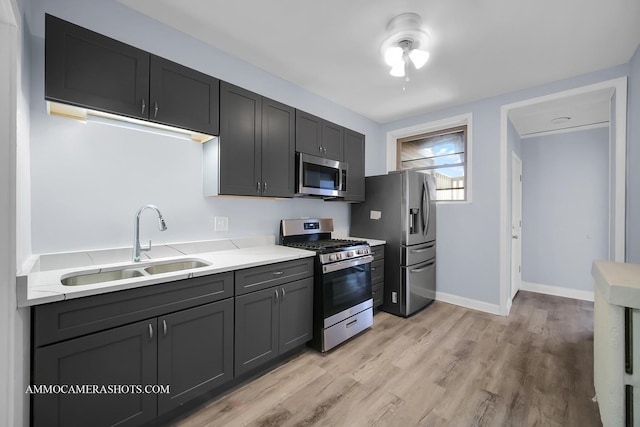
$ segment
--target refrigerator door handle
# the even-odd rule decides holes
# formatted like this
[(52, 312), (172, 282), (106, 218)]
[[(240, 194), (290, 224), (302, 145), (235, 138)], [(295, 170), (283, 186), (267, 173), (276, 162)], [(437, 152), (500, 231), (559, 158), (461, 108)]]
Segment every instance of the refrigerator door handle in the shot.
[(428, 230), (430, 210), (430, 206), (429, 193), (426, 177), (423, 178), (422, 199), (422, 218), (423, 234), (426, 235)]

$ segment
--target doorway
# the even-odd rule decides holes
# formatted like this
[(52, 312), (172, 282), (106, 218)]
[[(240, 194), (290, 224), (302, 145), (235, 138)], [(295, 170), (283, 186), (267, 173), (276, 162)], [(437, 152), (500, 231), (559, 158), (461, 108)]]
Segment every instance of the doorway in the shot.
[(522, 277), (522, 187), (522, 159), (514, 152), (512, 153), (511, 194), (511, 274), (510, 298), (513, 299), (518, 291), (521, 287)]
[[(608, 237), (609, 249), (609, 260), (623, 262), (625, 246), (625, 188), (626, 162), (627, 77), (616, 79), (502, 106), (501, 111), (501, 125), (500, 216), (501, 220), (500, 241), (500, 312), (504, 315), (508, 315), (519, 279), (512, 274), (512, 265), (518, 261), (511, 259), (518, 254), (512, 254), (512, 212), (511, 191), (509, 184), (514, 174), (509, 173), (512, 166), (512, 148), (509, 142), (508, 130), (510, 114), (517, 110), (577, 96), (587, 96), (608, 91), (609, 95), (609, 106), (607, 122), (611, 124), (609, 143), (609, 156), (608, 181), (610, 185), (608, 204), (608, 219), (610, 232)], [(603, 126), (602, 122), (593, 126)]]

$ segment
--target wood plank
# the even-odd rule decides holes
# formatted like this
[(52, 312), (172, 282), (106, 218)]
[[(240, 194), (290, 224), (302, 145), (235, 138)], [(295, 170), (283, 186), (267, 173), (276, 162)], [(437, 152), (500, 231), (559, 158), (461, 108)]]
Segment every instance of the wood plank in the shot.
[(593, 303), (520, 291), (508, 317), (495, 316), (439, 302), (407, 319), (381, 312), (375, 316), (373, 328), (324, 355), (309, 349), (291, 361), (177, 422), (179, 427), (226, 426), (440, 426), (463, 425), (488, 426), (518, 425), (525, 426), (601, 426), (597, 404), (593, 402)]

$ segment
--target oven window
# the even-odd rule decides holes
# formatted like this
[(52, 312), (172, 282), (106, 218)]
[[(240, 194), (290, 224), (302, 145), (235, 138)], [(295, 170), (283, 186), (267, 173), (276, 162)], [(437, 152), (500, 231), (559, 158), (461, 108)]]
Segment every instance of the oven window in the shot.
[(311, 163), (303, 162), (303, 186), (312, 188), (325, 189), (338, 190), (339, 178), (339, 172), (337, 169)]
[(352, 267), (328, 273), (322, 275), (323, 281), (324, 319), (372, 298), (370, 267), (370, 263)]

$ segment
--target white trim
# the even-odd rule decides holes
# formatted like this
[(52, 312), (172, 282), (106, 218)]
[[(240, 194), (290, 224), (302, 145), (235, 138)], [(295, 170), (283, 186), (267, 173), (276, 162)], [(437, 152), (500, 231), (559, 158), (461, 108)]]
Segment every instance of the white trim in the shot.
[(615, 90), (616, 97), (615, 168), (615, 188), (614, 205), (612, 209), (615, 213), (613, 218), (614, 224), (614, 262), (625, 262), (625, 227), (626, 159), (627, 117), (627, 76), (618, 78), (547, 95), (501, 106), (500, 139), (500, 238), (499, 263), (500, 297), (500, 313), (507, 316), (509, 311), (510, 274), (509, 225), (507, 203), (507, 165), (509, 158), (507, 151), (508, 143), (507, 131), (509, 110), (562, 98), (610, 88)]
[(397, 139), (424, 133), (433, 132), (444, 129), (465, 125), (467, 126), (466, 145), (465, 155), (466, 159), (465, 196), (465, 201), (442, 201), (437, 203), (454, 203), (458, 204), (471, 203), (472, 199), (472, 158), (473, 121), (472, 113), (458, 115), (439, 120), (393, 130), (387, 132), (386, 141), (387, 161), (386, 168), (387, 172), (396, 171), (397, 155)]
[(532, 133), (520, 135), (520, 139), (534, 138), (535, 137), (552, 135), (559, 134), (568, 133), (578, 131), (588, 130), (600, 128), (609, 127), (610, 122), (604, 122), (600, 123), (578, 126), (568, 128), (546, 131)]
[(463, 307), (496, 315), (500, 315), (500, 308), (498, 305), (476, 300), (471, 299), (450, 294), (436, 291), (436, 300), (439, 301), (456, 305)]
[(527, 291), (556, 296), (594, 302), (594, 291), (582, 290), (566, 287), (534, 283), (522, 281), (520, 290)]

